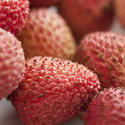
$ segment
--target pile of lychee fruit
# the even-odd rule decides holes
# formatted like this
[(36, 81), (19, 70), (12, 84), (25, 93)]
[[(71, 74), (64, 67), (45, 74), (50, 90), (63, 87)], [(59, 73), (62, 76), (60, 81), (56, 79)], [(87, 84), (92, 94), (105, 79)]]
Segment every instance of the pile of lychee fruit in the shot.
[(12, 102), (17, 112), (19, 119), (24, 122), (25, 125), (61, 125), (77, 115), (82, 114), (81, 118), (85, 125), (125, 125), (125, 36), (117, 33), (110, 32), (109, 30), (113, 22), (114, 15), (118, 18), (124, 28), (125, 26), (125, 0), (0, 0), (0, 99), (5, 98)]

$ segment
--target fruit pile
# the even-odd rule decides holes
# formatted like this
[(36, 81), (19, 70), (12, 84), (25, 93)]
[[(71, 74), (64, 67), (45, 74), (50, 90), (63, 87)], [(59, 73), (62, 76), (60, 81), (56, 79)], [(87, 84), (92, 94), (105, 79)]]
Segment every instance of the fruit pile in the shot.
[[(24, 122), (25, 125), (61, 125), (81, 113), (84, 124), (89, 125), (125, 125), (125, 36), (120, 34), (109, 31), (110, 28), (113, 23), (114, 14), (119, 20), (124, 28), (125, 26), (125, 0), (0, 0), (0, 99), (5, 98), (12, 102), (17, 112), (19, 119)], [(54, 9), (50, 8), (54, 5)]]

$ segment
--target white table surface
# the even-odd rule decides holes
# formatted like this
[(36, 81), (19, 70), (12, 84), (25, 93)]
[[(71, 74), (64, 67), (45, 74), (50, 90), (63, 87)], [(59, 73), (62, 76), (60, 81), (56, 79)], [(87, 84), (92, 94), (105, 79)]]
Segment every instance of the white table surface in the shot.
[[(17, 117), (16, 112), (14, 108), (10, 102), (5, 99), (4, 99), (0, 101), (0, 125), (24, 125)], [(117, 22), (116, 18), (111, 29), (111, 31), (120, 33), (125, 34), (125, 30), (122, 28), (121, 27), (118, 21)], [(82, 120), (81, 122), (78, 118), (74, 118), (65, 124), (63, 125), (83, 125)]]

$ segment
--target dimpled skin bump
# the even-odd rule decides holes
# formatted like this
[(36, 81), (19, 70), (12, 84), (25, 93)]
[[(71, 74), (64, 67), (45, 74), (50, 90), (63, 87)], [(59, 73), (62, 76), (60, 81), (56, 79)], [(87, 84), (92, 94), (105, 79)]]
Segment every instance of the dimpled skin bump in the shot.
[(9, 31), (14, 34), (18, 34), (19, 31), (23, 29), (22, 28), (24, 27), (24, 25), (26, 22), (29, 12), (29, 1), (27, 0), (0, 0), (0, 27), (7, 31)]
[(115, 8), (116, 14), (120, 21), (123, 26), (125, 27), (125, 15), (124, 17), (125, 13), (125, 0), (114, 0), (115, 2)]
[(5, 31), (0, 28), (0, 99), (4, 97), (7, 97), (12, 91), (18, 87), (19, 81), (20, 83), (23, 78), (23, 74), (25, 69), (25, 63), (23, 50), (21, 46), (21, 44), (13, 35), (8, 32)]
[(48, 7), (54, 5), (56, 5), (57, 4), (59, 0), (28, 0), (31, 2), (31, 6), (34, 7)]
[(22, 41), (22, 46), (23, 46), (26, 57), (42, 56), (46, 56), (59, 57), (66, 59), (71, 59), (74, 57), (76, 48), (75, 42), (70, 30), (66, 23), (61, 16), (54, 12), (52, 12), (48, 9), (34, 9), (30, 14), (29, 20), (28, 21), (24, 29), (20, 34), (18, 38), (19, 38), (20, 41)]
[(100, 87), (100, 84), (97, 78), (98, 77), (82, 65), (61, 59), (57, 58), (47, 57), (35, 57), (29, 60), (29, 58), (26, 62), (26, 68), (25, 77), (17, 90), (10, 97), (18, 113), (19, 118), (27, 125), (59, 125), (64, 122), (68, 120), (74, 116), (80, 111), (81, 107), (85, 107), (88, 102), (89, 98), (96, 94), (95, 93), (99, 91)]
[(83, 119), (85, 120), (86, 125), (125, 125), (125, 90), (121, 88), (112, 88), (105, 90), (101, 92), (95, 97), (94, 97), (93, 101), (89, 104), (88, 109), (88, 110), (85, 115)]
[(85, 36), (85, 37), (81, 42), (81, 43), (78, 48), (76, 56), (76, 60), (88, 67), (91, 70), (98, 74), (98, 76), (102, 84), (102, 86), (107, 88), (113, 86), (113, 87), (117, 87), (120, 86), (125, 87), (125, 65), (125, 37), (121, 35), (109, 32), (95, 32), (97, 33), (92, 33)]
[(112, 23), (113, 19), (113, 12), (111, 0), (60, 0), (59, 6), (59, 10), (60, 12), (67, 21), (70, 26), (71, 26), (74, 33), (78, 41), (82, 39), (83, 35), (84, 35), (90, 32), (99, 31), (108, 30), (110, 27)]

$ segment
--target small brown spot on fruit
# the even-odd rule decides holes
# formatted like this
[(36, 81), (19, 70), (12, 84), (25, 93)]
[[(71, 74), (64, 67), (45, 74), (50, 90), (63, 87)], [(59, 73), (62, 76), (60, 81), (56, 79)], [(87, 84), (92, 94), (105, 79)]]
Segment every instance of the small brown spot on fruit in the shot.
[(41, 98), (45, 97), (45, 94), (41, 94), (40, 97)]
[(109, 69), (107, 70), (111, 70), (109, 71), (114, 70), (114, 66), (113, 65), (109, 65), (107, 68)]
[(123, 48), (120, 46), (118, 47), (119, 51), (119, 52), (123, 52)]
[(119, 62), (118, 61), (118, 59), (116, 58), (112, 58), (112, 61), (115, 63)]
[(103, 54), (99, 54), (99, 59), (102, 61), (104, 61), (104, 55)]

